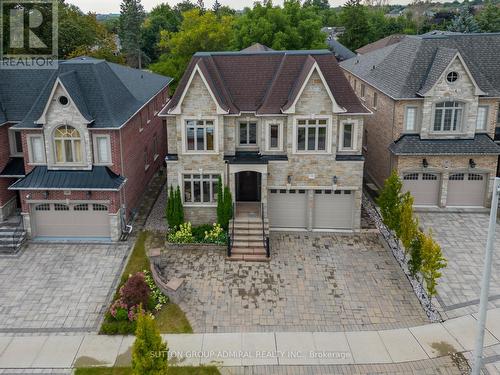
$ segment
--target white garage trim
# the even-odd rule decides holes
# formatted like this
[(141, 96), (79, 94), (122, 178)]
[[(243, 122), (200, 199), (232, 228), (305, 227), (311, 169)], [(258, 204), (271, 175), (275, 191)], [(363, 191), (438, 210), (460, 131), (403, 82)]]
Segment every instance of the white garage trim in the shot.
[(458, 172), (449, 175), (446, 205), (456, 207), (484, 207), (488, 181), (488, 175), (482, 173), (462, 172)]

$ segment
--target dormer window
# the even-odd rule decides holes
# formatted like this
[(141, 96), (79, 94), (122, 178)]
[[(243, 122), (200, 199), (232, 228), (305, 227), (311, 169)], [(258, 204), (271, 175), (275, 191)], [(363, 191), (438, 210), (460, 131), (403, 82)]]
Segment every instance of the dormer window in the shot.
[(437, 132), (452, 132), (459, 131), (461, 128), (463, 109), (463, 104), (459, 102), (453, 101), (449, 101), (447, 102), (443, 102), (436, 104), (434, 116), (434, 123), (433, 130)]
[(449, 83), (452, 83), (458, 80), (459, 75), (458, 74), (456, 71), (452, 71), (448, 73), (446, 78)]
[(54, 137), (55, 159), (56, 163), (78, 163), (82, 162), (82, 143), (80, 133), (75, 128), (65, 125), (57, 128), (54, 133)]

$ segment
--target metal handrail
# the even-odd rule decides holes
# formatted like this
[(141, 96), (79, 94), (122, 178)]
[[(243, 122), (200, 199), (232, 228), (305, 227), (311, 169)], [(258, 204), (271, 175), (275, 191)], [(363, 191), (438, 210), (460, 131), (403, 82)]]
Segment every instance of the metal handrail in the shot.
[(235, 213), (236, 213), (235, 208), (235, 203), (233, 203), (232, 208), (232, 227), (228, 237), (227, 250), (227, 256), (230, 257), (231, 257), (232, 252), (232, 248), (234, 239), (234, 231)]
[(269, 258), (270, 258), (270, 253), (269, 238), (265, 233), (265, 226), (264, 207), (264, 203), (261, 203), (261, 214), (262, 226), (263, 244), (266, 251), (266, 257)]

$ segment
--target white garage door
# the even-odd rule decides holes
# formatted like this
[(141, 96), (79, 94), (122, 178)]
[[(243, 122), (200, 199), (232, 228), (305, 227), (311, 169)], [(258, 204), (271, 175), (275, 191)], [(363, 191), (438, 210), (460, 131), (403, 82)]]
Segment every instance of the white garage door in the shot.
[(32, 205), (31, 210), (34, 221), (33, 225), (34, 231), (34, 235), (38, 237), (79, 237), (83, 238), (96, 237), (110, 237), (110, 226), (107, 206), (97, 203), (73, 204), (68, 205), (60, 203), (43, 203)]
[(431, 173), (408, 173), (403, 175), (403, 192), (409, 191), (412, 195), (414, 199), (414, 205), (418, 205), (437, 206), (438, 204), (440, 185), (440, 178), (439, 174)]
[(480, 207), (484, 206), (487, 180), (486, 175), (473, 173), (457, 173), (449, 175), (449, 178), (447, 196), (447, 206), (475, 206)]
[(300, 190), (270, 189), (268, 196), (268, 212), (270, 227), (279, 228), (299, 228), (303, 229), (307, 228), (307, 190)]
[(316, 190), (314, 198), (314, 216), (313, 223), (314, 229), (351, 229), (353, 220), (353, 200), (354, 192), (347, 190), (339, 190), (335, 191), (329, 190)]

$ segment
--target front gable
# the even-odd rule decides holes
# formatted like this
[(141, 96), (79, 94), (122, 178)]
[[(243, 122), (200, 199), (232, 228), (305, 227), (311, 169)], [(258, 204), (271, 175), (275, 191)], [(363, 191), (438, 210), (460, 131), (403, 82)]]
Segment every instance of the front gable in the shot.
[(342, 113), (346, 112), (345, 108), (338, 105), (316, 61), (312, 66), (309, 72), (303, 82), (297, 82), (301, 85), (295, 97), (290, 98), (291, 103), (287, 104), (282, 110), (282, 112), (287, 114), (298, 113), (305, 113), (324, 114), (333, 112), (334, 113)]
[(176, 106), (169, 111), (169, 114), (184, 114), (191, 115), (204, 113), (217, 114), (227, 114), (228, 112), (221, 107), (217, 100), (206, 79), (198, 65), (196, 65), (192, 72), (188, 82)]

